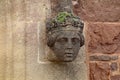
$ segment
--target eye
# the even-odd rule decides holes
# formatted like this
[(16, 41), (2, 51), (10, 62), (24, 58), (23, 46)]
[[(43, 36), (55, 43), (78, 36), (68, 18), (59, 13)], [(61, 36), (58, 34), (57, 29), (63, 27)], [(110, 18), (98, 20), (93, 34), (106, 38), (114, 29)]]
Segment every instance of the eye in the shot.
[(56, 40), (58, 41), (56, 42), (62, 43), (63, 44), (67, 42), (67, 38), (60, 38)]
[(79, 44), (80, 41), (79, 38), (72, 38), (72, 42), (75, 46), (75, 44)]

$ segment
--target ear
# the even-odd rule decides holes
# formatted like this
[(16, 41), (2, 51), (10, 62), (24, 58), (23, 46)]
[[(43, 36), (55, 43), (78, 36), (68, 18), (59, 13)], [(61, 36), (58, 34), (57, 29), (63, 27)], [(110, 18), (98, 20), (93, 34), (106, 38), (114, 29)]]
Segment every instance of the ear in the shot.
[(82, 47), (84, 45), (85, 41), (84, 37), (85, 36), (81, 35), (80, 47)]
[(47, 44), (50, 48), (51, 47), (53, 46), (55, 41), (54, 39), (55, 38), (50, 35), (48, 35), (47, 38)]

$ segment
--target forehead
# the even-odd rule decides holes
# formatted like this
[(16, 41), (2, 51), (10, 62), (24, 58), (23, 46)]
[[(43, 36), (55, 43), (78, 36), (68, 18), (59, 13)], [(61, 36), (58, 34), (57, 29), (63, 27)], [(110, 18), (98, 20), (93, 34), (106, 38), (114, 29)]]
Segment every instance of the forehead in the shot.
[(60, 38), (64, 37), (69, 38), (79, 38), (78, 31), (60, 31), (60, 33), (58, 37)]

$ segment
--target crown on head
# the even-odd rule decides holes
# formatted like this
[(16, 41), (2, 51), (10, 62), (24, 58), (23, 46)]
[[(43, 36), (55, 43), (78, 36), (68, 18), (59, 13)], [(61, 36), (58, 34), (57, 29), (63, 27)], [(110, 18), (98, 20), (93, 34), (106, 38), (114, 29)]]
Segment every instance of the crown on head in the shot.
[(82, 32), (83, 31), (84, 23), (81, 21), (79, 17), (73, 15), (73, 14), (66, 12), (60, 12), (56, 17), (52, 19), (48, 19), (47, 23), (46, 24), (47, 29), (46, 27), (47, 31), (47, 33), (50, 33), (63, 30), (73, 31), (77, 31)]

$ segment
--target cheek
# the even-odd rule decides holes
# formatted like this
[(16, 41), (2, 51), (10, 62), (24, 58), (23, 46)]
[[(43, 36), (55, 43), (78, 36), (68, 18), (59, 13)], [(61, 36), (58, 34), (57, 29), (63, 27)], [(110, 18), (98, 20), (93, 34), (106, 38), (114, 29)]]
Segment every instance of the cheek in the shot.
[(74, 52), (78, 52), (80, 48), (80, 44), (75, 45), (73, 46)]
[(64, 44), (60, 44), (56, 42), (54, 45), (54, 49), (59, 50), (60, 50), (60, 51), (65, 49), (65, 48)]
[(60, 58), (64, 57), (65, 49), (62, 45), (55, 43), (53, 47), (53, 50), (56, 56)]

